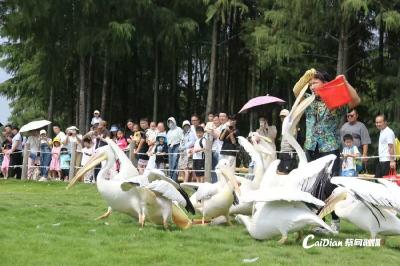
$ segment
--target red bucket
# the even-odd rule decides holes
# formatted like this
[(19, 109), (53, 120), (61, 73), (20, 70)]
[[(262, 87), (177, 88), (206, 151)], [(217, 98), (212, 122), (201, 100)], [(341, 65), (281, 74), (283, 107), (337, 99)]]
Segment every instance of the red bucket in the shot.
[(342, 106), (347, 104), (351, 101), (351, 97), (342, 74), (335, 79), (329, 82), (323, 84), (323, 86), (317, 89), (316, 90), (318, 94), (325, 103), (326, 105), (330, 110), (335, 109)]
[(395, 183), (399, 186), (400, 186), (400, 175), (397, 174), (395, 170), (391, 169), (390, 170), (389, 175), (385, 176), (382, 177), (384, 178)]

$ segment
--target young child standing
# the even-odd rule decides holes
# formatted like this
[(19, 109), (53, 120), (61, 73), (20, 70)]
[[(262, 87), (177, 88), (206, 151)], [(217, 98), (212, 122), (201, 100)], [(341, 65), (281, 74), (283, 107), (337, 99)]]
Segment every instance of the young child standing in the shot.
[(119, 147), (123, 150), (124, 150), (128, 147), (128, 143), (124, 135), (124, 132), (120, 129), (119, 128), (116, 134), (116, 142)]
[(60, 167), (60, 158), (61, 146), (60, 139), (56, 138), (54, 138), (53, 141), (53, 146), (51, 152), (51, 160), (49, 168), (50, 173), (50, 177), (57, 180), (60, 180), (61, 176)]
[(356, 160), (360, 155), (360, 153), (355, 145), (353, 145), (353, 139), (352, 135), (348, 134), (344, 135), (343, 140), (345, 145), (342, 152), (343, 161), (342, 162), (342, 171), (341, 175), (344, 176), (350, 176), (352, 177), (357, 176), (356, 167)]
[[(94, 151), (92, 139), (90, 137), (87, 137), (83, 138), (83, 143), (82, 154), (81, 165), (82, 167), (85, 166), (90, 159), (93, 154)], [(84, 183), (91, 183), (93, 179), (93, 170), (92, 170), (85, 174), (84, 179)]]
[(63, 147), (61, 150), (60, 159), (60, 167), (62, 175), (63, 180), (66, 182), (68, 182), (69, 178), (69, 172), (71, 157), (70, 152), (69, 154), (68, 149)]
[(10, 160), (10, 155), (7, 151), (11, 149), (11, 145), (4, 143), (3, 146), (3, 150), (2, 148), (4, 155), (3, 160), (1, 164), (1, 171), (4, 178), (7, 179), (8, 177), (8, 171)]
[(192, 150), (193, 158), (193, 167), (197, 182), (204, 182), (204, 172), (205, 156), (204, 152), (206, 144), (206, 140), (204, 136), (204, 128), (200, 126), (197, 126), (195, 130), (196, 130), (196, 133), (197, 139)]
[(156, 160), (156, 168), (159, 169), (165, 169), (165, 165), (168, 160), (168, 154), (167, 156), (168, 151), (168, 147), (165, 141), (167, 139), (163, 136), (157, 136), (156, 140), (157, 142), (157, 144), (155, 148)]

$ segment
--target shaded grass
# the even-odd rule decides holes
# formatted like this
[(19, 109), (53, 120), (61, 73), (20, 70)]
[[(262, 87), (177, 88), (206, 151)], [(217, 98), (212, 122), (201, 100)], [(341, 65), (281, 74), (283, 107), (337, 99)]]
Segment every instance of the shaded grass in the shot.
[[(400, 265), (400, 237), (388, 237), (384, 247), (366, 248), (321, 248), (303, 249), (301, 243), (295, 242), (295, 236), (291, 234), (288, 245), (282, 246), (278, 245), (276, 240), (264, 241), (257, 241), (251, 238), (242, 225), (205, 227), (197, 226), (185, 231), (172, 227), (170, 231), (165, 231), (159, 226), (147, 224), (144, 230), (139, 229), (136, 219), (115, 212), (108, 220), (94, 221), (94, 219), (105, 211), (107, 207), (94, 186), (81, 184), (66, 192), (64, 183), (44, 183), (10, 180), (0, 180), (0, 265), (240, 265), (244, 258), (260, 257), (253, 265), (380, 265)], [(344, 240), (348, 238), (368, 238), (369, 236), (348, 223), (342, 221), (342, 230), (339, 235), (330, 237), (335, 240)]]

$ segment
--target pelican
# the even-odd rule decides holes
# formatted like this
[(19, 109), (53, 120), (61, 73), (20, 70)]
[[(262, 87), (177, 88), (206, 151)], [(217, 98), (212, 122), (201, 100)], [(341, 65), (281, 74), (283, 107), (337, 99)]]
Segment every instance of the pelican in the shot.
[[(163, 174), (154, 170), (149, 172), (145, 175), (139, 176), (136, 169), (120, 148), (111, 139), (105, 139), (108, 145), (98, 149), (94, 155), (84, 168), (80, 169), (76, 175), (70, 182), (67, 188), (71, 187), (88, 171), (89, 171), (101, 162), (106, 161), (99, 173), (97, 177), (97, 188), (100, 194), (107, 203), (109, 207), (107, 212), (98, 218), (104, 218), (109, 216), (113, 210), (127, 214), (134, 217), (138, 217), (142, 226), (144, 225), (144, 220), (146, 216), (152, 221), (167, 227), (166, 220), (171, 212), (173, 220), (181, 228), (186, 228), (190, 226), (191, 222), (183, 211), (174, 203), (165, 211), (155, 210), (157, 203), (161, 208), (166, 206), (166, 201), (176, 201), (182, 204), (187, 201), (178, 196), (179, 193), (174, 186), (163, 179)], [(117, 158), (120, 162), (120, 172), (118, 173), (112, 170)], [(161, 181), (152, 184), (155, 179)], [(187, 206), (191, 206), (190, 201)], [(151, 206), (147, 210), (146, 206)], [(133, 178), (128, 177), (133, 176)]]
[[(260, 186), (260, 189), (244, 196), (241, 201), (254, 203), (254, 213), (252, 217), (240, 214), (236, 216), (236, 220), (244, 225), (249, 233), (253, 238), (261, 240), (265, 239), (269, 239), (276, 236), (281, 235), (280, 244), (284, 244), (287, 241), (288, 233), (300, 231), (307, 225), (318, 225), (325, 228), (330, 232), (334, 233), (330, 227), (320, 218), (314, 213), (307, 204), (315, 206), (324, 206), (324, 202), (316, 198), (309, 193), (301, 190), (294, 186), (296, 182), (292, 182), (292, 185), (282, 186)], [(281, 161), (277, 160), (272, 163), (267, 171), (269, 178), (282, 178), (275, 173), (280, 162)]]
[[(265, 169), (264, 164), (266, 162), (263, 158), (262, 153), (259, 147), (256, 148), (257, 143), (254, 146), (245, 138), (239, 135), (238, 140), (239, 144), (242, 146), (251, 157), (251, 158), (254, 163), (254, 176), (253, 181), (239, 176), (234, 176), (240, 184), (241, 195), (238, 197), (239, 203), (230, 207), (229, 214), (241, 214), (250, 215), (252, 211), (253, 204), (249, 202), (242, 202), (241, 199), (242, 196), (253, 192), (259, 188), (262, 179), (264, 175)], [(253, 133), (250, 138), (254, 138), (255, 136)], [(260, 148), (263, 149), (264, 147)]]
[(321, 218), (333, 211), (340, 217), (349, 221), (361, 229), (370, 233), (371, 238), (375, 239), (378, 234), (383, 235), (396, 235), (400, 234), (400, 220), (396, 215), (400, 210), (400, 188), (395, 184), (389, 181), (382, 179), (378, 179), (379, 184), (357, 178), (339, 177), (340, 176), (331, 178), (331, 182), (339, 186), (332, 193), (330, 197), (326, 200), (326, 204), (320, 213)]
[(202, 224), (205, 225), (205, 219), (211, 219), (215, 218), (219, 216), (224, 216), (228, 224), (230, 224), (229, 211), (230, 206), (234, 203), (235, 199), (235, 193), (240, 194), (239, 187), (229, 167), (229, 162), (225, 160), (221, 159), (219, 162), (219, 170), (225, 180), (221, 180), (214, 184), (208, 183), (182, 183), (182, 187), (197, 188), (195, 195), (196, 201), (201, 203), (198, 205), (198, 209), (202, 214)]
[[(276, 159), (276, 149), (274, 145), (272, 145), (272, 141), (270, 138), (263, 136), (256, 132), (250, 132), (249, 135), (251, 142), (252, 145), (253, 143), (254, 150), (260, 154), (261, 156), (262, 161), (264, 169), (266, 170), (271, 162)], [(252, 156), (248, 150), (246, 150), (246, 147), (241, 144), (250, 155), (251, 156)]]
[[(164, 180), (156, 180), (146, 185), (140, 185), (139, 183), (129, 182), (125, 182), (121, 184), (121, 189), (124, 191), (132, 191), (136, 190), (139, 195), (140, 201), (139, 222), (143, 228), (146, 219), (155, 224), (163, 224), (164, 229), (168, 229), (168, 221), (174, 211), (178, 211), (180, 210), (177, 204), (186, 207), (187, 203), (186, 199), (178, 191), (172, 184)], [(189, 227), (192, 223), (187, 222), (183, 228), (185, 229)], [(189, 200), (189, 204), (191, 204)]]

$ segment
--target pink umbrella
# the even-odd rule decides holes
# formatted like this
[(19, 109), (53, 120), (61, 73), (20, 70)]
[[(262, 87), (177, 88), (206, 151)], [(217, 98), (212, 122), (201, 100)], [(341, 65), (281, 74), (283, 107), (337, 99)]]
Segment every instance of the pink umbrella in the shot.
[(265, 96), (261, 96), (250, 99), (242, 108), (239, 112), (240, 113), (241, 113), (249, 109), (254, 107), (271, 103), (284, 103), (285, 101), (279, 98), (272, 96), (267, 95)]

